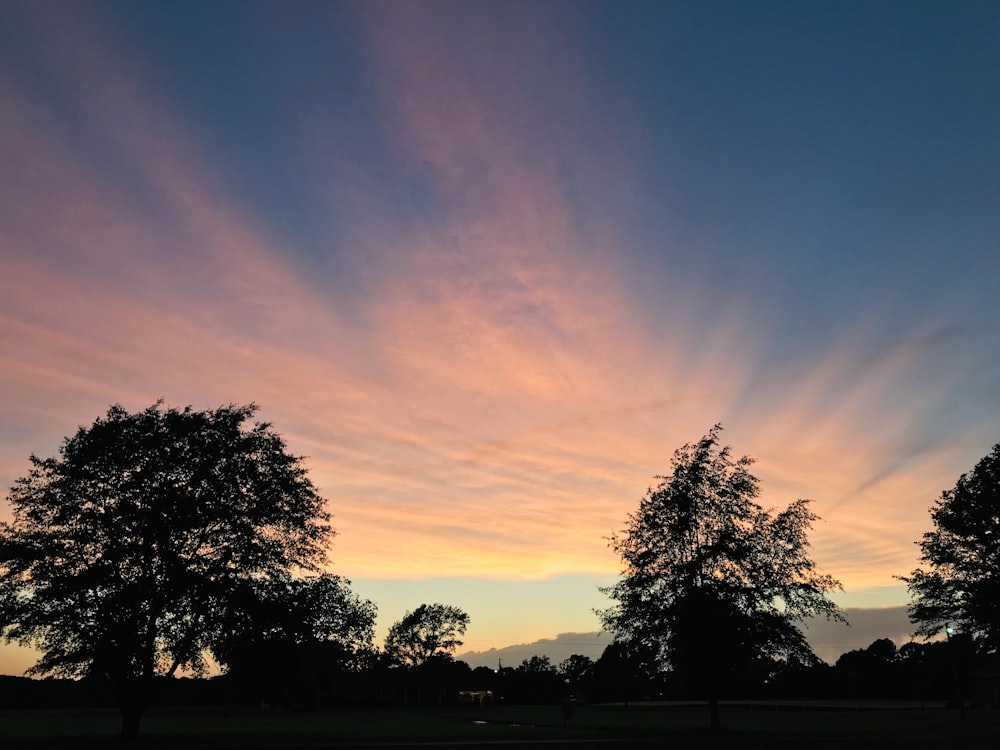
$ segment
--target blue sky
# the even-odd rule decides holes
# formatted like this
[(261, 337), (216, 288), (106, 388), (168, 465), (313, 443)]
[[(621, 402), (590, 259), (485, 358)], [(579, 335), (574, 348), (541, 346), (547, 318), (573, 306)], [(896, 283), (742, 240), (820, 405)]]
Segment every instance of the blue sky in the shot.
[(911, 571), (932, 501), (1000, 440), (1000, 177), (1000, 8), (993, 2), (363, 3), (9, 2), (0, 15), (0, 485), (26, 473), (28, 454), (52, 455), (63, 437), (117, 403), (139, 410), (161, 397), (174, 406), (257, 401), (329, 500), (338, 530), (330, 565), (379, 604), (381, 629), (418, 604), (438, 599), (470, 609), (469, 645), (479, 650), (596, 629), (597, 590), (619, 571), (606, 543), (677, 448), (721, 421), (735, 453), (755, 456), (767, 506), (809, 496), (822, 519), (812, 535), (814, 558), (845, 585), (844, 605), (874, 607), (906, 602), (894, 576)]

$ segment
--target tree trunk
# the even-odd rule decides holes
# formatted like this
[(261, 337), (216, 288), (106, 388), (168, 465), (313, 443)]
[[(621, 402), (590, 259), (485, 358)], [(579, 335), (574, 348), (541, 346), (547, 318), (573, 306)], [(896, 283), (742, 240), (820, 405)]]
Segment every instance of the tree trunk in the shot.
[(139, 736), (141, 718), (146, 708), (151, 705), (154, 697), (155, 685), (151, 677), (127, 677), (116, 682), (115, 691), (115, 698), (118, 705), (122, 721), (121, 728), (121, 737), (129, 739), (133, 739)]
[(721, 726), (719, 704), (718, 696), (713, 687), (710, 691), (708, 701), (710, 717), (710, 727), (712, 731), (721, 731)]
[(134, 739), (139, 736), (140, 722), (143, 711), (142, 705), (137, 701), (131, 701), (126, 699), (120, 707), (120, 711), (122, 720), (121, 731), (121, 736), (126, 739)]

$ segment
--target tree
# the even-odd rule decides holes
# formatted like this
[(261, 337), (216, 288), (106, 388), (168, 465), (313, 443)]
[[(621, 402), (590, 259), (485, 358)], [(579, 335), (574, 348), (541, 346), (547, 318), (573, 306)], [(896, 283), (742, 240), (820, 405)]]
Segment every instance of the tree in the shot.
[(551, 704), (558, 701), (562, 681), (549, 657), (545, 655), (535, 655), (525, 659), (513, 670), (510, 679), (506, 681), (510, 699), (519, 703), (528, 704)]
[(901, 579), (907, 584), (913, 598), (909, 608), (910, 620), (919, 627), (916, 634), (926, 636), (941, 634), (948, 623), (973, 639), (976, 645), (989, 651), (1000, 649), (1000, 442), (980, 461), (971, 472), (960, 476), (954, 488), (944, 491), (930, 511), (934, 529), (925, 533), (919, 542), (922, 566)]
[[(30, 457), (31, 471), (9, 491), (14, 521), (0, 525), (0, 632), (5, 640), (37, 648), (43, 654), (29, 673), (70, 677), (94, 676), (108, 679), (118, 699), (124, 736), (138, 735), (140, 719), (158, 677), (174, 675), (181, 668), (203, 673), (209, 653), (225, 655), (234, 613), (248, 610), (269, 587), (314, 588), (317, 584), (293, 583), (290, 576), (319, 570), (331, 532), (325, 507), (297, 457), (287, 453), (282, 439), (267, 423), (246, 424), (258, 407), (229, 405), (210, 411), (166, 408), (159, 402), (142, 412), (130, 413), (118, 405), (62, 443), (57, 458)], [(323, 613), (310, 625), (329, 630)]]
[(553, 666), (549, 657), (545, 655), (534, 655), (529, 658), (524, 659), (517, 668), (517, 671), (528, 674), (556, 674), (556, 668)]
[(594, 669), (595, 661), (588, 656), (577, 654), (572, 654), (561, 662), (557, 667), (557, 672), (572, 684), (578, 684), (589, 678)]
[(376, 609), (372, 602), (362, 599), (350, 591), (348, 579), (328, 573), (317, 575), (301, 577), (281, 576), (249, 581), (240, 593), (243, 601), (235, 597), (230, 612), (231, 619), (230, 630), (217, 657), (225, 663), (226, 648), (233, 643), (250, 640), (257, 642), (279, 640), (298, 645), (313, 642), (337, 642), (350, 652), (372, 647)]
[(594, 676), (595, 686), (600, 698), (605, 701), (622, 701), (626, 706), (631, 699), (659, 694), (662, 687), (662, 675), (656, 663), (659, 659), (658, 649), (654, 650), (649, 643), (641, 643), (637, 640), (628, 641), (616, 639), (607, 645), (594, 666)]
[(455, 649), (462, 645), (460, 638), (466, 631), (470, 618), (466, 613), (457, 607), (443, 604), (423, 604), (411, 612), (406, 612), (403, 618), (391, 626), (385, 642), (385, 651), (399, 663), (415, 666), (421, 666), (433, 658), (450, 658)]
[(749, 469), (753, 461), (748, 456), (733, 460), (729, 447), (719, 447), (719, 424), (697, 443), (684, 445), (672, 456), (672, 472), (646, 493), (636, 513), (629, 515), (626, 530), (611, 537), (610, 546), (622, 557), (624, 568), (620, 581), (603, 591), (618, 603), (600, 614), (605, 627), (634, 652), (652, 651), (661, 668), (670, 670), (673, 677), (708, 695), (712, 728), (719, 727), (718, 702), (720, 688), (742, 670), (765, 666), (774, 659), (815, 658), (798, 625), (805, 617), (820, 614), (841, 620), (838, 610), (825, 593), (840, 586), (833, 578), (819, 573), (807, 554), (807, 531), (817, 516), (810, 511), (808, 501), (799, 499), (777, 515), (756, 503), (760, 485)]
[(900, 697), (900, 657), (894, 642), (887, 638), (881, 638), (874, 641), (866, 648), (847, 651), (838, 658), (835, 664), (835, 674), (837, 679), (847, 691), (848, 698), (883, 698)]
[(376, 613), (375, 605), (350, 591), (348, 580), (325, 572), (318, 576), (273, 578), (251, 581), (234, 597), (224, 638), (213, 654), (227, 669), (227, 675), (245, 689), (251, 689), (256, 703), (263, 697), (272, 703), (281, 702), (291, 706), (300, 705), (309, 697), (317, 698), (341, 672), (358, 671), (372, 648)]
[(564, 704), (584, 702), (588, 699), (592, 689), (595, 666), (594, 660), (587, 656), (578, 654), (573, 654), (558, 664), (556, 671), (563, 681), (563, 695), (562, 699)]

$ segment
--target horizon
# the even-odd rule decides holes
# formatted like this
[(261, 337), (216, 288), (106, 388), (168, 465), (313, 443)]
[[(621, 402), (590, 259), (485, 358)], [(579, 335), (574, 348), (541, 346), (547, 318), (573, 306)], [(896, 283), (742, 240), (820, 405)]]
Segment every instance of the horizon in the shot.
[[(905, 605), (877, 608), (844, 608), (843, 612), (848, 621), (847, 625), (813, 618), (805, 624), (804, 631), (816, 655), (828, 664), (833, 665), (842, 654), (867, 647), (877, 639), (889, 638), (898, 648), (910, 641), (921, 641), (912, 635), (913, 627), (908, 619)], [(544, 637), (530, 643), (512, 643), (498, 647), (472, 648), (464, 641), (453, 656), (456, 661), (464, 661), (471, 668), (501, 666), (515, 667), (534, 656), (546, 656), (555, 667), (571, 655), (583, 655), (597, 661), (606, 647), (613, 639), (609, 633), (602, 631), (580, 633), (576, 632), (558, 633), (551, 637)], [(0, 676), (21, 676), (38, 657), (36, 653), (18, 647), (8, 650), (6, 662), (8, 671), (0, 672)], [(21, 665), (16, 674), (11, 670), (11, 665)]]
[[(336, 533), (328, 567), (379, 607), (377, 643), (404, 612), (434, 601), (461, 607), (472, 616), (465, 647), (479, 652), (597, 630), (596, 609), (621, 567), (607, 543), (678, 449), (722, 422), (721, 443), (754, 458), (765, 508), (808, 497), (820, 519), (809, 534), (812, 560), (844, 585), (840, 606), (877, 611), (907, 604), (907, 588), (894, 577), (914, 570), (932, 504), (1000, 440), (1000, 226), (996, 182), (1000, 167), (1000, 57), (998, 4), (742, 3), (491, 3), (167, 4), (139, 2), (6, 3), (0, 15), (0, 483), (6, 489), (29, 470), (28, 455), (55, 456), (61, 441), (117, 403), (134, 412), (162, 398), (169, 407), (256, 403), (328, 501)], [(24, 659), (19, 649), (0, 644), (0, 674)]]

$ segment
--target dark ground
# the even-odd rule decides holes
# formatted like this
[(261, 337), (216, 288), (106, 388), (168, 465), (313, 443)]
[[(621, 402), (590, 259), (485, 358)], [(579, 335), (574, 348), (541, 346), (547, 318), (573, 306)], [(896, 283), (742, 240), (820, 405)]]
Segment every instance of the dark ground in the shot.
[(798, 705), (768, 704), (723, 706), (723, 732), (713, 733), (707, 729), (707, 710), (699, 705), (580, 706), (564, 726), (559, 706), (510, 706), (358, 709), (294, 713), (275, 711), (215, 708), (165, 709), (151, 710), (142, 722), (143, 737), (135, 743), (118, 738), (117, 712), (107, 709), (0, 711), (0, 750), (49, 750), (75, 748), (110, 750), (174, 750), (275, 750), (279, 748), (357, 750), (364, 748), (479, 750), (601, 750), (619, 747), (631, 749), (712, 750), (809, 748), (815, 750), (933, 749), (938, 750), (997, 750), (1000, 746), (1000, 711), (967, 711), (964, 723), (958, 711), (901, 704), (856, 702), (831, 705)]

